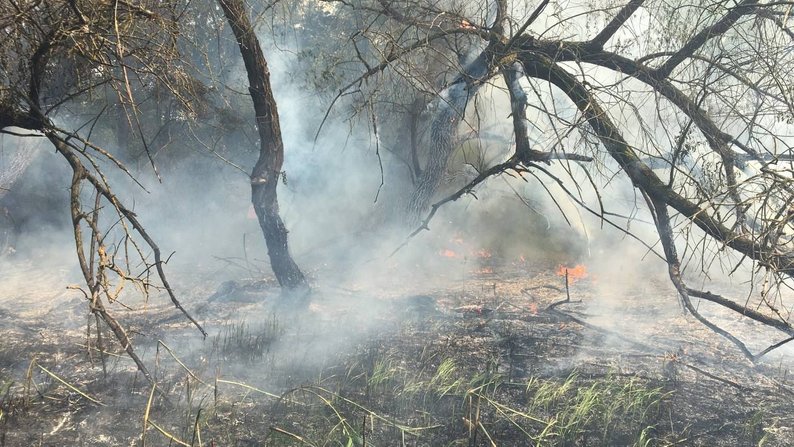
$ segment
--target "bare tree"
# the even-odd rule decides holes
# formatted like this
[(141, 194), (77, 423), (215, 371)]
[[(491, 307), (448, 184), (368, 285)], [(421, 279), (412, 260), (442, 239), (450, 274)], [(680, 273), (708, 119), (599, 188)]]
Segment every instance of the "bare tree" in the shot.
[(0, 41), (0, 132), (30, 138), (46, 138), (72, 169), (70, 209), (78, 261), (85, 281), (82, 291), (98, 326), (104, 321), (150, 383), (154, 380), (134, 350), (132, 341), (123, 327), (111, 313), (110, 307), (130, 283), (146, 295), (152, 290), (164, 290), (178, 309), (206, 336), (206, 332), (183, 308), (166, 278), (162, 253), (137, 216), (114, 192), (105, 173), (106, 169), (118, 169), (137, 183), (130, 170), (112, 152), (91, 140), (92, 132), (103, 111), (86, 123), (73, 128), (63, 122), (71, 121), (67, 106), (91, 108), (91, 96), (105, 87), (114, 91), (125, 110), (130, 127), (143, 137), (137, 110), (139, 102), (135, 95), (144, 84), (159, 83), (180, 101), (186, 113), (194, 113), (195, 84), (182, 66), (175, 42), (178, 35), (177, 19), (180, 15), (179, 2), (79, 1), (28, 1), (4, 0), (0, 3), (0, 27), (3, 37)]
[(282, 167), (284, 159), (284, 150), (277, 107), (272, 90), (268, 65), (252, 24), (242, 0), (218, 0), (237, 41), (245, 66), (249, 83), (249, 91), (253, 102), (260, 143), (259, 156), (251, 175), (252, 202), (267, 245), (272, 268), (279, 283), (283, 288), (293, 291), (308, 291), (308, 284), (305, 277), (291, 256), (288, 246), (288, 232), (280, 216), (277, 195), (277, 187), (282, 174)]
[[(794, 202), (791, 128), (794, 32), (789, 22), (790, 3), (749, 0), (694, 4), (672, 0), (583, 3), (574, 8), (548, 0), (541, 0), (528, 9), (505, 0), (471, 4), (419, 0), (401, 1), (376, 0), (344, 3), (337, 7), (385, 25), (366, 28), (356, 35), (367, 39), (371, 52), (355, 51), (365, 70), (340, 88), (337, 98), (357, 92), (365, 101), (373, 101), (366, 89), (391, 72), (401, 73), (416, 86), (427, 86), (415, 63), (421, 54), (444, 55), (448, 75), (432, 88), (436, 92), (423, 153), (424, 165), (407, 209), (408, 222), (420, 222), (414, 234), (426, 228), (439, 207), (468, 193), (487, 178), (504, 173), (541, 179), (605, 222), (630, 234), (629, 219), (608, 208), (612, 178), (626, 178), (637, 192), (637, 206), (649, 210), (673, 281), (688, 312), (735, 344), (752, 360), (779, 346), (782, 342), (753, 355), (743, 342), (700, 315), (691, 297), (711, 301), (792, 336), (794, 329), (779, 294), (794, 271)], [(448, 197), (438, 198), (438, 184), (466, 118), (466, 109), (487, 84), (509, 96), (513, 146), (510, 156), (484, 170)], [(717, 264), (730, 273), (747, 263), (760, 283), (777, 285), (745, 299), (730, 299), (689, 287), (686, 279)]]

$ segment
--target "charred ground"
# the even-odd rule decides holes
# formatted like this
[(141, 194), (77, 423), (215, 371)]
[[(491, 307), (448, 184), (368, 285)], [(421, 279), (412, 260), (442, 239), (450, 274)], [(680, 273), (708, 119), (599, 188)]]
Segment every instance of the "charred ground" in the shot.
[[(425, 287), (393, 279), (377, 286), (317, 284), (312, 304), (298, 313), (275, 306), (280, 297), (275, 282), (242, 280), (221, 285), (184, 276), (182, 285), (190, 284), (195, 313), (213, 333), (203, 342), (172, 308), (152, 303), (123, 311), (143, 357), (152, 364), (158, 387), (153, 391), (121, 349), (109, 343), (103, 372), (92, 323), (84, 314), (84, 304), (70, 291), (53, 294), (37, 302), (0, 313), (2, 395), (0, 445), (138, 445), (184, 445), (227, 446), (294, 445), (786, 445), (793, 435), (791, 363), (785, 355), (750, 364), (728, 343), (679, 311), (658, 304), (660, 295), (676, 296), (665, 283), (634, 288), (617, 303), (600, 306), (605, 300), (593, 276), (569, 282), (571, 301), (566, 303), (565, 281), (556, 265), (487, 260)], [(610, 306), (622, 308), (622, 324), (606, 323)], [(27, 302), (21, 287), (17, 303)]]

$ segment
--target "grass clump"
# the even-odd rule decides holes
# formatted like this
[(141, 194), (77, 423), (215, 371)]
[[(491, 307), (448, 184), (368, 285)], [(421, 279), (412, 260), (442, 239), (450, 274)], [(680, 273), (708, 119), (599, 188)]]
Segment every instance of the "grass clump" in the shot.
[(274, 316), (259, 325), (253, 326), (246, 322), (230, 323), (224, 326), (212, 340), (212, 350), (224, 360), (232, 362), (239, 361), (250, 363), (261, 360), (270, 350), (273, 344), (284, 334), (284, 330)]
[(650, 386), (635, 378), (621, 380), (609, 375), (596, 380), (581, 380), (575, 372), (562, 381), (531, 379), (527, 387), (528, 408), (532, 413), (540, 415), (549, 422), (537, 440), (540, 444), (569, 445), (646, 445), (650, 443), (662, 416), (661, 408), (668, 395), (659, 387)]
[(335, 380), (343, 375), (329, 374), (323, 383), (305, 385), (292, 390), (285, 398), (302, 402), (300, 418), (293, 419), (288, 413), (282, 423), (293, 428), (291, 432), (307, 445), (361, 445), (364, 439), (370, 445), (400, 445), (407, 436), (410, 445), (531, 445), (535, 446), (558, 445), (594, 446), (607, 445), (655, 445), (660, 442), (659, 428), (662, 424), (664, 403), (668, 396), (662, 389), (636, 379), (608, 375), (597, 379), (585, 379), (574, 373), (564, 379), (535, 377), (523, 384), (510, 382), (491, 366), (486, 365), (478, 371), (453, 358), (436, 359), (436, 366), (413, 370), (403, 361), (385, 356), (369, 362), (356, 363), (357, 368), (366, 368), (353, 373), (348, 367), (344, 380)]

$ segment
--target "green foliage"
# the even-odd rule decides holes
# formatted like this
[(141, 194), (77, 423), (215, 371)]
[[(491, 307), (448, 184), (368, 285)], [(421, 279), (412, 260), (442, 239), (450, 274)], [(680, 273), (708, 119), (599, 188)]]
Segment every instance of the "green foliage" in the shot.
[(529, 398), (528, 407), (530, 411), (548, 415), (549, 423), (543, 433), (543, 441), (566, 444), (575, 443), (591, 437), (604, 445), (623, 444), (633, 438), (635, 446), (649, 443), (653, 428), (650, 424), (658, 420), (661, 404), (669, 394), (663, 392), (661, 388), (649, 387), (632, 378), (626, 381), (620, 381), (611, 376), (595, 381), (588, 385), (579, 383), (579, 378), (574, 373), (559, 384), (553, 381), (531, 380), (527, 386)]
[(638, 379), (608, 375), (597, 379), (584, 379), (575, 372), (563, 380), (534, 377), (523, 384), (509, 383), (489, 365), (477, 371), (464, 367), (454, 358), (444, 358), (434, 367), (416, 371), (385, 354), (374, 359), (369, 367), (359, 373), (348, 371), (347, 380), (341, 387), (306, 385), (288, 393), (287, 398), (300, 402), (313, 410), (303, 411), (300, 419), (292, 422), (302, 428), (300, 436), (310, 445), (360, 445), (362, 427), (367, 427), (374, 446), (377, 439), (388, 444), (390, 433), (410, 434), (428, 445), (475, 443), (478, 436), (500, 445), (511, 442), (526, 445), (629, 445), (645, 446), (658, 444), (657, 426), (662, 423), (662, 408), (669, 394)]

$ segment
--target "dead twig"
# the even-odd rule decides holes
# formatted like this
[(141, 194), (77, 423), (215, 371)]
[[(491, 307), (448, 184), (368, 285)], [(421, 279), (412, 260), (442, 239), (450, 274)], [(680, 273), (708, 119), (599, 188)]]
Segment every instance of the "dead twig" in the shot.
[(302, 437), (296, 434), (290, 432), (286, 430), (273, 426), (271, 426), (270, 429), (272, 431), (289, 437), (305, 445), (314, 446), (316, 445)]
[(566, 299), (552, 304), (546, 310), (546, 311), (574, 322), (580, 325), (596, 331), (616, 337), (636, 347), (649, 352), (657, 352), (660, 350), (653, 347), (626, 337), (617, 332), (598, 326), (592, 324), (564, 312), (558, 310), (552, 307), (569, 302)]
[(680, 363), (684, 366), (694, 371), (712, 379), (722, 383), (726, 384), (742, 391), (746, 391), (750, 389), (748, 388), (728, 379), (722, 378), (700, 368), (690, 364), (684, 363)]
[(36, 362), (35, 365), (37, 367), (45, 373), (72, 391), (87, 399), (88, 400), (101, 406), (106, 406), (102, 402), (90, 396), (65, 380), (56, 374), (50, 371)]

